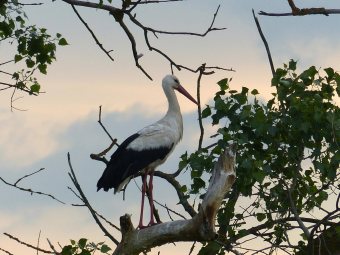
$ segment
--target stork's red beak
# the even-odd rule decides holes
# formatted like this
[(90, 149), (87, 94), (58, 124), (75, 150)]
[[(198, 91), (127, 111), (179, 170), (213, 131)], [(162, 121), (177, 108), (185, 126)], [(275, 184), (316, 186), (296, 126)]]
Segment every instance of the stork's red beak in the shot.
[(177, 90), (186, 97), (190, 100), (197, 105), (198, 104), (196, 100), (180, 85), (179, 84)]

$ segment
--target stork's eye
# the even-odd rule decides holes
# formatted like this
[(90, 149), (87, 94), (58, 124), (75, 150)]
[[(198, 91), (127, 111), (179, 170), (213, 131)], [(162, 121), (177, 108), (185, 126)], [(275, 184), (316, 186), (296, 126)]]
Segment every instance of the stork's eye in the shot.
[(179, 80), (175, 78), (174, 81), (178, 84), (179, 84)]

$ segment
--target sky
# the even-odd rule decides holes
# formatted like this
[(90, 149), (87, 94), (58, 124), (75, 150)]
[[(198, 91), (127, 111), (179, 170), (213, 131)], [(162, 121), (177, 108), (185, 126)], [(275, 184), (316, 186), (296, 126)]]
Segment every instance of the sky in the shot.
[[(101, 151), (109, 145), (110, 141), (98, 124), (98, 107), (102, 105), (102, 119), (112, 136), (121, 141), (134, 132), (162, 117), (167, 106), (160, 84), (163, 77), (171, 72), (168, 62), (155, 53), (147, 50), (141, 31), (133, 27), (140, 53), (144, 54), (140, 62), (154, 79), (150, 81), (135, 66), (129, 42), (122, 30), (106, 12), (78, 7), (78, 10), (107, 49), (112, 50), (113, 62), (100, 50), (72, 10), (70, 6), (59, 1), (44, 1), (44, 5), (27, 7), (26, 11), (30, 22), (45, 27), (53, 34), (60, 31), (70, 44), (57, 50), (57, 61), (49, 68), (47, 76), (38, 76), (45, 92), (38, 97), (26, 96), (15, 102), (16, 106), (28, 111), (10, 111), (10, 93), (0, 92), (0, 176), (11, 182), (41, 168), (45, 170), (21, 182), (22, 186), (54, 195), (67, 204), (65, 205), (46, 197), (28, 194), (0, 183), (0, 230), (14, 235), (27, 242), (36, 243), (41, 230), (41, 246), (46, 245), (46, 237), (55, 243), (67, 244), (68, 240), (85, 237), (98, 242), (105, 239), (85, 208), (69, 205), (80, 201), (66, 188), (72, 185), (67, 174), (69, 170), (66, 155), (70, 152), (74, 169), (85, 192), (93, 205), (116, 224), (120, 216), (126, 213), (132, 214), (132, 221), (137, 224), (138, 220), (140, 194), (134, 182), (130, 183), (124, 202), (121, 194), (113, 196), (112, 192), (96, 192), (96, 183), (104, 168), (104, 164), (90, 159), (88, 155)], [(178, 63), (196, 68), (202, 64), (232, 68), (237, 72), (218, 72), (202, 80), (201, 96), (202, 104), (209, 104), (217, 89), (216, 82), (225, 77), (233, 78), (231, 85), (235, 90), (245, 86), (258, 89), (264, 99), (268, 98), (271, 92), (270, 83), (271, 74), (265, 50), (254, 23), (251, 10), (261, 11), (289, 12), (287, 1), (249, 0), (240, 1), (234, 0), (217, 1), (189, 0), (176, 3), (140, 7), (136, 10), (138, 18), (146, 25), (163, 30), (204, 32), (209, 25), (217, 6), (221, 6), (215, 23), (215, 27), (226, 27), (226, 30), (210, 32), (206, 37), (172, 36), (161, 36), (157, 39), (153, 38), (152, 42), (171, 56)], [(289, 17), (281, 18), (260, 16), (259, 20), (270, 47), (275, 66), (279, 67), (291, 59), (297, 60), (300, 71), (314, 64), (318, 68), (332, 67), (340, 71), (340, 36), (337, 32), (340, 16), (329, 16)], [(165, 164), (158, 169), (170, 172), (177, 170), (178, 159), (185, 151), (192, 152), (197, 148), (199, 130), (195, 105), (179, 94), (179, 99), (184, 120), (184, 138)], [(155, 179), (156, 199), (172, 208), (178, 209), (175, 192), (165, 183)], [(196, 95), (196, 75), (186, 71), (175, 72), (182, 84), (192, 95)], [(189, 254), (190, 245), (172, 245), (154, 249), (151, 254), (171, 254)], [(0, 247), (16, 253), (34, 254), (32, 250), (27, 250), (0, 234)], [(299, 7), (318, 6), (336, 8), (334, 1), (295, 1)], [(0, 56), (5, 56), (9, 46), (0, 44)], [(180, 180), (185, 184), (189, 176), (183, 175)], [(206, 129), (212, 132), (213, 128), (206, 122)], [(208, 135), (203, 143), (209, 144)], [(163, 217), (168, 220), (166, 213), (162, 212)]]

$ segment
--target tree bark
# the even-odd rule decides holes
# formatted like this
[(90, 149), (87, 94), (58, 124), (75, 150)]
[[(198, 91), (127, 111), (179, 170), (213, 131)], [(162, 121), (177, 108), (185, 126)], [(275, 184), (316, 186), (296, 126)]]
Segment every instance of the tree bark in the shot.
[(236, 177), (235, 168), (236, 146), (232, 145), (221, 154), (213, 170), (208, 189), (201, 204), (198, 214), (192, 218), (187, 220), (180, 220), (163, 223), (150, 227), (142, 229), (135, 229), (132, 224), (130, 215), (126, 214), (120, 218), (120, 222), (122, 235), (122, 239), (112, 255), (137, 255), (154, 247), (173, 242), (188, 241), (209, 241), (214, 240), (217, 236), (215, 229), (215, 219), (219, 208), (225, 196), (225, 193), (230, 191)]

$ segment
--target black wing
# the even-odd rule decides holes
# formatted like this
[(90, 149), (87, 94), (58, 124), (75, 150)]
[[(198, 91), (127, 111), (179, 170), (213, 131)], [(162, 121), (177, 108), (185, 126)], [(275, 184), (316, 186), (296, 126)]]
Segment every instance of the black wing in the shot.
[(128, 178), (132, 177), (150, 164), (157, 160), (163, 160), (171, 150), (172, 146), (170, 148), (162, 147), (161, 148), (138, 151), (130, 149), (127, 149), (127, 146), (140, 135), (136, 133), (125, 140), (112, 155), (110, 160), (103, 174), (99, 180), (97, 184), (97, 192), (102, 188), (107, 192), (110, 188), (114, 188), (116, 193), (118, 187), (122, 183)]

